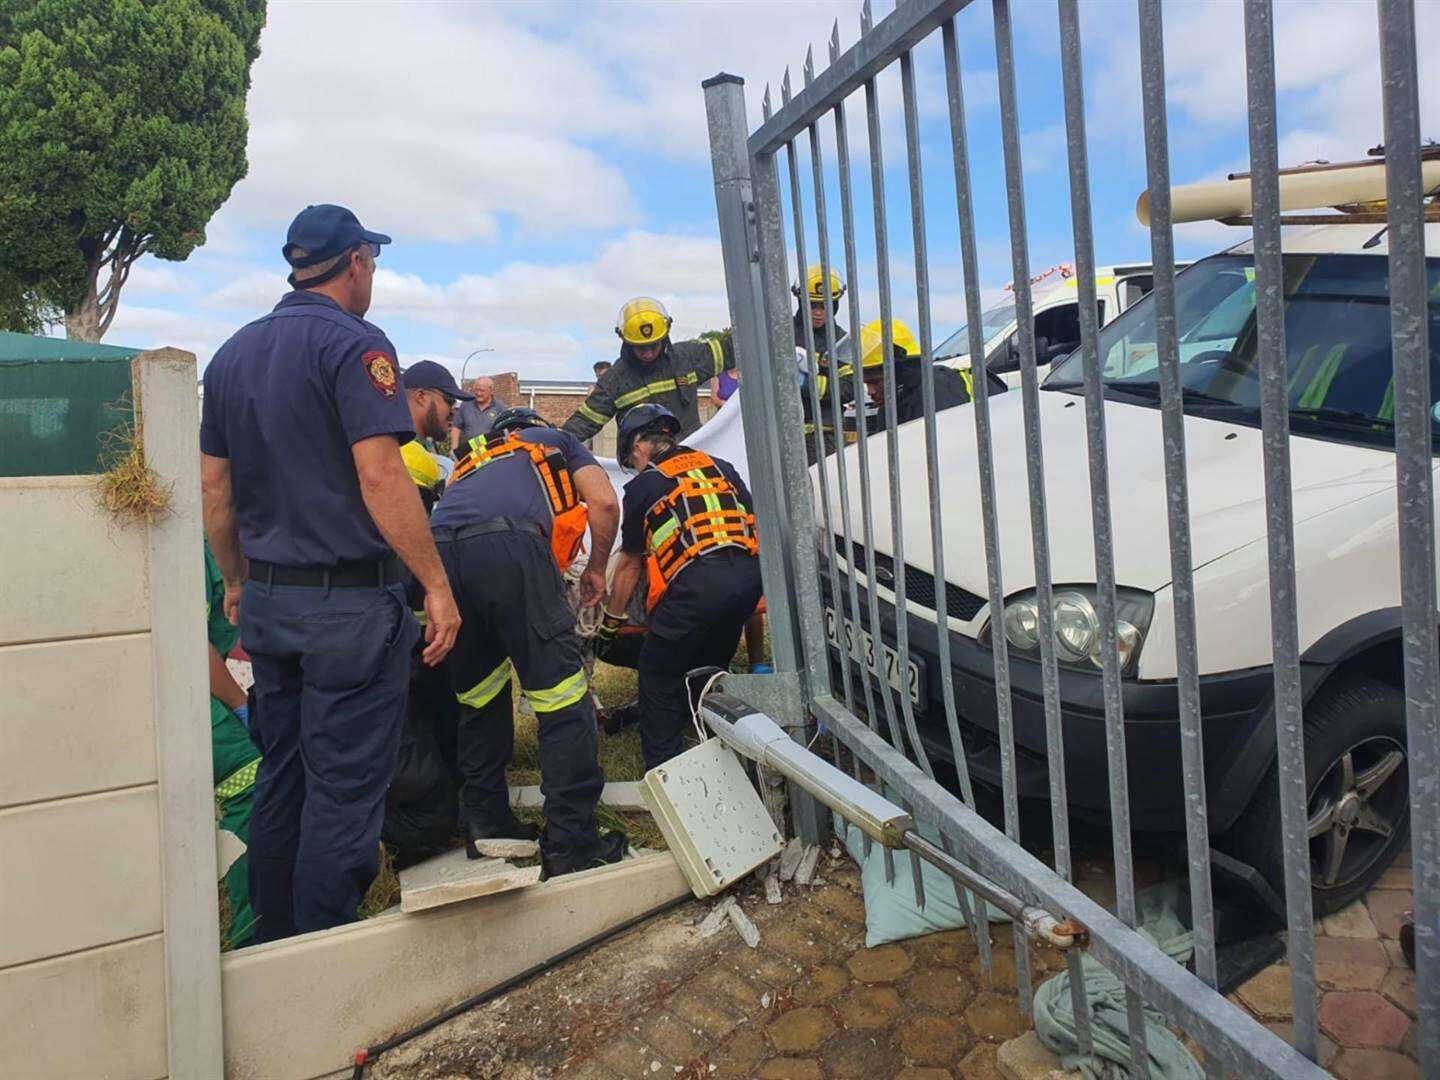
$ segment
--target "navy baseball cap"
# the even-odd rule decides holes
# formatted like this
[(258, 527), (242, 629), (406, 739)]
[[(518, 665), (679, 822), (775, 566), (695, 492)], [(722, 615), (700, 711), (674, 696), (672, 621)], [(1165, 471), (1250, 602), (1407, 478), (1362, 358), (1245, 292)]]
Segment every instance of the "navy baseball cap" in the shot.
[(442, 365), (434, 361), (422, 360), (413, 364), (402, 372), (402, 383), (406, 389), (434, 389), (459, 400), (474, 401), (474, 395), (460, 389), (450, 371)]
[[(294, 267), (303, 268), (328, 260), (364, 243), (382, 245), (392, 242), (389, 236), (364, 229), (354, 213), (346, 208), (331, 204), (315, 204), (306, 207), (292, 221), (282, 253), (287, 262)], [(306, 254), (302, 257), (292, 257), (292, 249), (302, 249)]]

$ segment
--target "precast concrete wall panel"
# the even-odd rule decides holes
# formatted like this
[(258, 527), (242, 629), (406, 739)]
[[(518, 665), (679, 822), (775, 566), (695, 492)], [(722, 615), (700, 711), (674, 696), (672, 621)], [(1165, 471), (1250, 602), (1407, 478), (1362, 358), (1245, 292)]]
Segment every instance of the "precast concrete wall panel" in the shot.
[(0, 478), (0, 593), (6, 600), (0, 607), (0, 645), (103, 635), (147, 630), (150, 623), (146, 581), (147, 529), (117, 525), (101, 507), (96, 477)]
[(163, 938), (158, 934), (0, 971), (0, 1075), (51, 1080), (153, 1080), (166, 1075), (166, 1011)]
[(0, 687), (4, 687), (3, 721), (0, 725), (0, 808), (151, 783), (157, 777), (153, 712), (150, 634), (140, 633), (0, 647)]
[(157, 791), (154, 784), (108, 793), (41, 803), (0, 811), (0, 847), (6, 869), (0, 876), (0, 945), (0, 983), (8, 977), (5, 967), (154, 933), (162, 929)]

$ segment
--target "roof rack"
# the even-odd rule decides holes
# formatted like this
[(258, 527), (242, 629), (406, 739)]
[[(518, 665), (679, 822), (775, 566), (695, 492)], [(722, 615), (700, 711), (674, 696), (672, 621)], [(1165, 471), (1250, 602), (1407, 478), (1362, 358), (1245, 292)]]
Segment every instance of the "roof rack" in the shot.
[[(1281, 214), (1280, 225), (1387, 224), (1384, 147), (1374, 147), (1366, 159), (1341, 163), (1315, 162), (1278, 170), (1281, 211), (1329, 208), (1327, 213)], [(1246, 226), (1253, 224), (1253, 208), (1249, 172), (1229, 173), (1226, 180), (1178, 186), (1171, 193), (1173, 223), (1213, 220), (1229, 225)], [(1428, 200), (1424, 210), (1424, 221), (1440, 223), (1440, 144), (1430, 143), (1421, 147), (1422, 186)], [(1137, 199), (1136, 214), (1142, 223), (1149, 225), (1149, 191)]]

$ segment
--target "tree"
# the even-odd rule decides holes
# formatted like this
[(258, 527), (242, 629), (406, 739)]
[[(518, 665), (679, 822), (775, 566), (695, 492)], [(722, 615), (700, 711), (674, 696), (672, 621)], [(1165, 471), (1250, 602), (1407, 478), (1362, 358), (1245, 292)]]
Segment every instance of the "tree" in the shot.
[(0, 330), (34, 335), (42, 333), (62, 319), (62, 312), (42, 296), (37, 290), (24, 287), (11, 275), (0, 272)]
[(247, 170), (245, 97), (264, 19), (264, 0), (0, 0), (0, 275), (9, 275), (23, 291), (39, 290), (63, 307), (69, 337), (99, 341), (113, 320), (119, 297), (135, 260), (147, 252), (167, 260), (183, 260), (205, 240), (205, 226)]

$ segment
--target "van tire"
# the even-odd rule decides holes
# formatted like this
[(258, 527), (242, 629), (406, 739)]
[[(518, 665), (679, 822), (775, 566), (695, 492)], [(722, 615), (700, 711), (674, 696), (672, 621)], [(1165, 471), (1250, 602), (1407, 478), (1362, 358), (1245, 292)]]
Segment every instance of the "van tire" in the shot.
[[(1308, 819), (1317, 828), (1327, 821), (1334, 822), (1310, 839), (1312, 902), (1316, 919), (1344, 907), (1367, 892), (1409, 840), (1408, 761), (1404, 696), (1397, 688), (1367, 676), (1335, 676), (1304, 709)], [(1280, 898), (1286, 893), (1277, 765), (1273, 762), (1231, 833), (1230, 850), (1264, 876)], [(1343, 758), (1350, 756), (1349, 777), (1383, 777), (1366, 797), (1348, 780)], [(1330, 862), (1337, 844), (1343, 854), (1338, 865)], [(1384, 824), (1391, 828), (1388, 837), (1372, 828)], [(1364, 815), (1363, 823), (1353, 821), (1357, 813)]]

